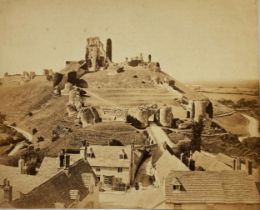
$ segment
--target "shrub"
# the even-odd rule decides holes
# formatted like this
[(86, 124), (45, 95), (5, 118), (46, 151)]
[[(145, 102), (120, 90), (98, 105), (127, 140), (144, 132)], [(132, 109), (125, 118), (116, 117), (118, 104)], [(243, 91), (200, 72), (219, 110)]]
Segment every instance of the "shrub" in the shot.
[(34, 135), (39, 131), (35, 128), (32, 129), (32, 134)]

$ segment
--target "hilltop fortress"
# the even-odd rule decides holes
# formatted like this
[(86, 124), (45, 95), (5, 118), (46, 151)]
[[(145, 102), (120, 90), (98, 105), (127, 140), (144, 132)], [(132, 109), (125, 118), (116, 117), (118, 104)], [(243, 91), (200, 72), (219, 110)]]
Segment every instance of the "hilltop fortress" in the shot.
[[(109, 37), (106, 42), (106, 47), (98, 37), (87, 37), (85, 59), (77, 61), (65, 61), (66, 66), (60, 72), (55, 72), (51, 69), (43, 69), (43, 75), (49, 81), (53, 81), (54, 94), (58, 95), (62, 94), (69, 95), (75, 95), (75, 87), (82, 88), (101, 89), (129, 87), (133, 90), (138, 87), (146, 89), (148, 98), (153, 89), (164, 89), (169, 95), (171, 101), (174, 100), (182, 110), (181, 117), (185, 116), (186, 119), (196, 121), (203, 119), (209, 122), (213, 117), (213, 106), (211, 101), (201, 94), (181, 83), (164, 72), (162, 70), (159, 62), (153, 61), (150, 53), (145, 60), (142, 53), (138, 56), (131, 58), (126, 58), (125, 61), (119, 63), (113, 62), (112, 56), (113, 52), (112, 41)], [(160, 118), (173, 118), (166, 115), (173, 115), (178, 118), (179, 113), (174, 113), (176, 106), (172, 108), (172, 103), (160, 103), (144, 101), (140, 104), (135, 104), (140, 107), (129, 107), (118, 105), (112, 105), (102, 104), (101, 108), (97, 107), (100, 118), (103, 116), (103, 121), (111, 120), (118, 121), (125, 121), (129, 120), (128, 114), (132, 113), (130, 117), (138, 120), (142, 127), (147, 127), (149, 119), (158, 119), (160, 109), (174, 110), (171, 112), (167, 111), (165, 116)], [(5, 84), (10, 84), (15, 83), (22, 84), (41, 76), (37, 75), (33, 72), (23, 72), (23, 74), (11, 75), (5, 74), (1, 82)], [(68, 116), (72, 116), (79, 112), (85, 116), (85, 114), (70, 101), (67, 107)], [(84, 107), (85, 100), (77, 98), (77, 106)], [(150, 108), (154, 104), (159, 105), (156, 111)], [(84, 120), (82, 121), (98, 122), (101, 120)], [(171, 127), (169, 119), (167, 125)], [(150, 93), (148, 88), (152, 88)], [(118, 113), (123, 113), (119, 117)]]
[[(162, 209), (175, 207), (175, 201), (182, 205), (191, 199), (185, 197), (187, 193), (194, 193), (190, 186), (197, 185), (200, 193), (206, 187), (213, 192), (210, 186), (217, 181), (217, 190), (224, 194), (219, 198), (221, 209), (234, 209), (237, 201), (230, 197), (231, 203), (225, 203), (228, 195), (224, 195), (225, 190), (235, 191), (250, 199), (241, 200), (242, 205), (246, 205), (247, 209), (258, 208), (260, 202), (255, 183), (259, 183), (259, 170), (253, 167), (257, 160), (255, 154), (216, 121), (219, 113), (225, 111), (224, 115), (231, 114), (230, 109), (221, 107), (215, 100), (213, 114), (213, 104), (208, 98), (183, 84), (163, 71), (159, 62), (153, 60), (151, 55), (145, 56), (141, 53), (137, 56), (117, 63), (113, 60), (112, 39), (107, 39), (105, 47), (98, 37), (87, 38), (86, 52), (79, 61), (66, 61), (63, 69), (55, 73), (52, 69), (43, 69), (43, 75), (26, 72), (20, 75), (4, 75), (0, 89), (1, 102), (0, 108), (3, 113), (0, 117), (2, 133), (0, 169), (0, 180), (3, 184), (1, 189), (0, 206), (8, 205), (18, 208), (55, 208), (97, 208), (106, 206), (108, 202), (104, 199), (105, 195), (112, 195), (114, 191), (124, 191), (122, 198), (113, 200), (116, 208), (129, 199), (134, 203), (133, 207), (153, 208), (157, 206)], [(210, 197), (205, 205), (204, 195), (198, 195), (195, 206), (208, 208), (208, 204), (213, 204)], [(227, 176), (236, 183), (228, 186), (223, 178)], [(147, 203), (139, 203), (138, 199), (147, 199)], [(29, 185), (24, 184), (26, 179), (33, 182)], [(230, 124), (234, 122), (232, 118), (225, 121)], [(222, 177), (220, 170), (226, 170)], [(245, 186), (252, 186), (248, 192)], [(188, 208), (195, 203), (187, 203)], [(150, 199), (153, 194), (157, 199)], [(177, 196), (183, 194), (183, 199)]]
[[(81, 88), (87, 88), (90, 84), (86, 75), (91, 74), (96, 76), (95, 80), (98, 87), (108, 82), (101, 79), (98, 74), (93, 72), (106, 71), (107, 81), (111, 77), (133, 70), (141, 72), (145, 71), (149, 78), (141, 82), (144, 84), (148, 84), (151, 86), (156, 86), (164, 89), (173, 94), (176, 100), (178, 100), (180, 106), (185, 110), (187, 119), (198, 121), (201, 119), (211, 119), (213, 116), (213, 107), (209, 99), (197, 92), (191, 89), (174, 79), (161, 70), (159, 62), (152, 62), (152, 55), (148, 55), (147, 60), (144, 59), (141, 52), (140, 55), (133, 58), (126, 58), (124, 62), (118, 63), (113, 62), (112, 57), (112, 39), (107, 39), (105, 47), (98, 37), (91, 37), (87, 39), (85, 60), (75, 61), (66, 61), (66, 67), (59, 72), (56, 72), (53, 76), (53, 84), (56, 94), (59, 94), (63, 90), (68, 94), (72, 87), (73, 86), (77, 86)], [(135, 117), (144, 118), (142, 121), (147, 121), (152, 116), (143, 113), (150, 109), (146, 107), (141, 109), (140, 108), (135, 111)], [(122, 119), (122, 116), (120, 117), (113, 116), (108, 118), (115, 119)], [(139, 77), (137, 75), (133, 75), (131, 79)], [(112, 82), (116, 83), (119, 82), (115, 80)], [(133, 112), (131, 108), (128, 112)], [(143, 122), (140, 124), (148, 124)], [(147, 115), (145, 117), (141, 115)], [(124, 113), (125, 110), (121, 112)], [(91, 85), (92, 89), (93, 85)]]

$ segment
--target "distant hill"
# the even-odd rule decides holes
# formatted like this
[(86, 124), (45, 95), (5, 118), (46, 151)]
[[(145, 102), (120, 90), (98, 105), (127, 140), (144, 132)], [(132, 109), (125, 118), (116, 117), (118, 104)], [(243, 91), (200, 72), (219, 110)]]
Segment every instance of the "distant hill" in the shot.
[(246, 88), (259, 89), (259, 80), (241, 80), (235, 81), (231, 80), (233, 81), (201, 81), (187, 82), (187, 84), (192, 85), (199, 85), (203, 87), (213, 88), (214, 87), (226, 87), (230, 88), (233, 87)]

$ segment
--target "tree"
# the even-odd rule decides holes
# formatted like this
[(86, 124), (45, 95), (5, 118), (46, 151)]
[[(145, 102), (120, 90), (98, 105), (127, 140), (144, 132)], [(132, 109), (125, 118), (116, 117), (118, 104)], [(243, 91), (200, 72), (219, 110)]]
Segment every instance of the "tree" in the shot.
[(203, 129), (204, 125), (203, 124), (203, 120), (201, 117), (198, 122), (193, 122), (192, 127), (192, 133), (191, 146), (192, 152), (199, 151), (201, 150), (201, 136)]

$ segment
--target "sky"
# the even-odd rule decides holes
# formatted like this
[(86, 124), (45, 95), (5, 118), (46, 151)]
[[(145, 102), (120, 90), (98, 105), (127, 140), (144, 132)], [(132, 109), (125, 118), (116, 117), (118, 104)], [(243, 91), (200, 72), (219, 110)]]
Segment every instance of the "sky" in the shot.
[(135, 57), (142, 52), (145, 58), (151, 53), (153, 61), (159, 61), (163, 70), (177, 79), (184, 81), (243, 80), (259, 78), (258, 50), (257, 5), (258, 1), (254, 0), (101, 0), (0, 0), (0, 77), (4, 72), (15, 73), (20, 73), (24, 71), (34, 71), (41, 74), (45, 68), (51, 68), (57, 72), (65, 66), (65, 60), (80, 60), (84, 58), (87, 37), (98, 36), (105, 45), (107, 38), (111, 38), (113, 46), (113, 61), (118, 62), (123, 61), (127, 57)]

